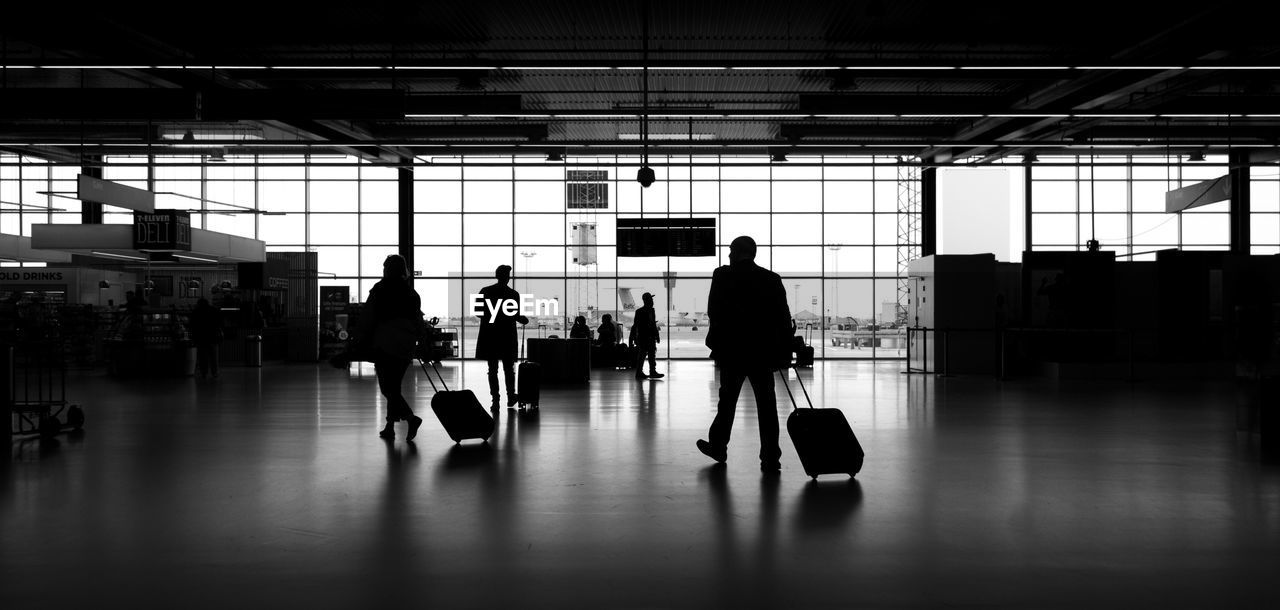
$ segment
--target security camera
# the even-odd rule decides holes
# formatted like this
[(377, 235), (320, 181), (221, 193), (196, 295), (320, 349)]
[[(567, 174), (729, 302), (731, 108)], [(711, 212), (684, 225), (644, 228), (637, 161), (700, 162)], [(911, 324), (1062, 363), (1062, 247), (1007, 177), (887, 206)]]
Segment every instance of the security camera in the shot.
[(654, 170), (647, 166), (640, 168), (637, 174), (637, 180), (641, 185), (641, 186), (646, 188), (652, 185), (656, 180), (656, 176)]

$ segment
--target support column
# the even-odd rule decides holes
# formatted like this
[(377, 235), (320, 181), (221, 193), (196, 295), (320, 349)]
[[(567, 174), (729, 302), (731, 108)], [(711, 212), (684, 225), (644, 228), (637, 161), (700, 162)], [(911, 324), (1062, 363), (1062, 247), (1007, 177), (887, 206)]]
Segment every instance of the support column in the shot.
[(931, 167), (921, 170), (920, 221), (920, 232), (921, 256), (927, 256), (936, 254), (937, 246), (937, 167)]
[(398, 214), (397, 218), (398, 234), (398, 252), (406, 261), (411, 277), (415, 275), (416, 271), (414, 256), (414, 174), (412, 164), (412, 159), (405, 159), (403, 165), (397, 169), (398, 187)]
[(1229, 214), (1230, 243), (1229, 250), (1234, 254), (1250, 254), (1251, 241), (1250, 214), (1251, 209), (1249, 153), (1245, 151), (1236, 151), (1229, 154), (1230, 205)]
[[(81, 224), (102, 224), (104, 220), (103, 204), (97, 202), (81, 201)], [(84, 155), (82, 159), (81, 173), (97, 179), (103, 179), (102, 156), (98, 155)]]
[(1032, 178), (1033, 162), (1027, 159), (1027, 155), (1024, 155), (1024, 161), (1023, 165), (1024, 171), (1023, 181), (1024, 211), (1024, 252), (1028, 252), (1032, 250), (1033, 238), (1032, 231), (1033, 189), (1032, 187), (1033, 183)]

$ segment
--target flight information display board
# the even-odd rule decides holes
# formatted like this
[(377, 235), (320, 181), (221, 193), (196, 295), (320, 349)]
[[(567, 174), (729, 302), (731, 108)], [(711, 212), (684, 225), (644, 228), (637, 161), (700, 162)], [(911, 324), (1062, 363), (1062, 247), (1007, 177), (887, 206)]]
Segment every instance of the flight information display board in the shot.
[(716, 256), (716, 234), (714, 218), (652, 219), (621, 219), (617, 219), (617, 256), (622, 257), (656, 257), (661, 256), (684, 257)]

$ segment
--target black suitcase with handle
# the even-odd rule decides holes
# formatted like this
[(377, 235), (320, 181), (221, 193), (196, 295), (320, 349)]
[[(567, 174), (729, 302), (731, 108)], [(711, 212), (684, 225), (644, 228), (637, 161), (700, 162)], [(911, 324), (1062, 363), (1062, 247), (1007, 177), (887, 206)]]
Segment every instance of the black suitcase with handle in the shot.
[(541, 367), (537, 362), (524, 361), (517, 366), (517, 400), (519, 408), (530, 408), (535, 409), (539, 408)]
[[(446, 432), (455, 443), (470, 439), (477, 439), (485, 441), (492, 435), (495, 426), (493, 419), (480, 403), (472, 391), (468, 390), (450, 391), (434, 362), (418, 360), (435, 392), (430, 403), (433, 411), (442, 424)], [(431, 376), (432, 370), (440, 380), (443, 390), (437, 388)]]
[(780, 371), (783, 383), (794, 408), (787, 420), (787, 430), (795, 446), (805, 473), (814, 479), (823, 474), (847, 474), (852, 477), (861, 470), (865, 455), (845, 416), (839, 409), (829, 408), (818, 409), (813, 406), (797, 370), (797, 379), (808, 403), (808, 408), (799, 408), (787, 382), (787, 370)]

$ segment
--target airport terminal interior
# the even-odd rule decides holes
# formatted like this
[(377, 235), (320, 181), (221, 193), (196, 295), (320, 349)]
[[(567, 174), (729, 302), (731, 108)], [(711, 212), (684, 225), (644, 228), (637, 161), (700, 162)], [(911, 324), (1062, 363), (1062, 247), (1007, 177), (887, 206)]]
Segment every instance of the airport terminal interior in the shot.
[(1280, 562), (1280, 42), (1254, 3), (1145, 7), (1083, 0), (1051, 13), (1026, 3), (748, 1), (252, 3), (231, 0), (197, 8), (143, 3), (6, 7), (0, 20), (0, 406), (0, 606), (13, 609), (101, 607), (509, 608), (1278, 607)]

